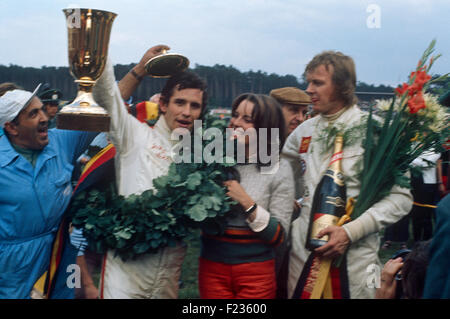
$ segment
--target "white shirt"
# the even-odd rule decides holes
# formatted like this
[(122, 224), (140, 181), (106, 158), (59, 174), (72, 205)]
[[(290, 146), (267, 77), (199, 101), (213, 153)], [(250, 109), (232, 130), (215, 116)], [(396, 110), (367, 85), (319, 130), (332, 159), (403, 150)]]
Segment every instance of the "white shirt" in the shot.
[(424, 184), (436, 184), (437, 182), (436, 164), (441, 154), (430, 151), (426, 151), (412, 162), (413, 166), (421, 167), (425, 168), (422, 171), (423, 180)]

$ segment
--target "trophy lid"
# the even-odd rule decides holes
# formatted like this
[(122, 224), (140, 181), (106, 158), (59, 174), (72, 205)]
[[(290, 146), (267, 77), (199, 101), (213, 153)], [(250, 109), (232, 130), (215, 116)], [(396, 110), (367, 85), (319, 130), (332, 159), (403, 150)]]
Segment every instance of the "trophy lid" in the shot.
[(176, 73), (181, 72), (187, 69), (189, 65), (189, 61), (186, 57), (179, 54), (173, 53), (164, 53), (152, 58), (145, 64), (145, 68), (148, 74), (153, 77), (158, 78), (166, 78), (170, 77)]

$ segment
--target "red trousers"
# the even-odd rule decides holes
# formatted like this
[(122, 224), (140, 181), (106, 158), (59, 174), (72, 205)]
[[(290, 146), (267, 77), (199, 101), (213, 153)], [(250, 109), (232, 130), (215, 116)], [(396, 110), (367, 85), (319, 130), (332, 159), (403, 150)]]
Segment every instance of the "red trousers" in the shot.
[(257, 262), (238, 264), (227, 264), (210, 261), (203, 258), (199, 258), (199, 283), (200, 297), (203, 299), (274, 299), (276, 295), (275, 263), (274, 259), (262, 262)]

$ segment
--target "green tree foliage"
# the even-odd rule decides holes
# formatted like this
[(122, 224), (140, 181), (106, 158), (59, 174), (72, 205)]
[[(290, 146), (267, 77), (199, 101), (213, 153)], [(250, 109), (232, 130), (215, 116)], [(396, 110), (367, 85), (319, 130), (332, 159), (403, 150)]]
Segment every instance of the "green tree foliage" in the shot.
[[(303, 78), (298, 78), (293, 75), (284, 75), (270, 74), (260, 71), (252, 71), (242, 72), (234, 67), (217, 64), (213, 66), (196, 65), (191, 70), (207, 81), (210, 107), (222, 107), (229, 108), (234, 98), (243, 93), (248, 92), (268, 94), (272, 89), (289, 86), (305, 89), (306, 85)], [(77, 91), (77, 86), (67, 67), (50, 67), (44, 66), (40, 68), (23, 67), (16, 65), (0, 66), (0, 83), (7, 82), (13, 82), (29, 90), (34, 89), (38, 83), (48, 82), (52, 86), (62, 91), (64, 100), (69, 101), (73, 100)], [(133, 95), (133, 102), (148, 100), (154, 93), (160, 93), (167, 79), (154, 79), (146, 77)], [(389, 93), (393, 92), (393, 88), (385, 85), (372, 85), (362, 82), (358, 82), (356, 92), (372, 92)], [(136, 64), (122, 65), (114, 66), (116, 78), (120, 80)], [(438, 82), (433, 88), (439, 93), (450, 86), (449, 82), (442, 83)], [(363, 100), (382, 97), (378, 95), (372, 96), (365, 94), (357, 97)]]

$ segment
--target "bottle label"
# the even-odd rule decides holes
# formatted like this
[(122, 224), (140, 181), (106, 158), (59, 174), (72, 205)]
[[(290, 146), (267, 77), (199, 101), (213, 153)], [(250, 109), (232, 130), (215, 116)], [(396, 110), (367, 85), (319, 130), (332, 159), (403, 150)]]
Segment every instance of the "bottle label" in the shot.
[(340, 197), (339, 196), (335, 197), (331, 196), (326, 196), (326, 203), (329, 204), (330, 204), (336, 207), (344, 207), (345, 209), (346, 204), (344, 200)]
[(329, 166), (333, 166), (331, 165), (335, 162), (343, 159), (343, 152), (341, 151), (336, 153), (332, 156)]
[(330, 236), (326, 235), (320, 238), (317, 235), (321, 230), (329, 226), (332, 226), (337, 224), (339, 218), (338, 217), (333, 215), (327, 214), (316, 213), (315, 215), (314, 213), (314, 219), (311, 231), (311, 235), (310, 238), (313, 239), (318, 239), (326, 241), (328, 241), (329, 237)]
[(325, 174), (327, 176), (331, 177), (336, 184), (340, 186), (344, 186), (344, 177), (342, 173), (340, 172), (335, 171), (330, 169), (328, 169)]

